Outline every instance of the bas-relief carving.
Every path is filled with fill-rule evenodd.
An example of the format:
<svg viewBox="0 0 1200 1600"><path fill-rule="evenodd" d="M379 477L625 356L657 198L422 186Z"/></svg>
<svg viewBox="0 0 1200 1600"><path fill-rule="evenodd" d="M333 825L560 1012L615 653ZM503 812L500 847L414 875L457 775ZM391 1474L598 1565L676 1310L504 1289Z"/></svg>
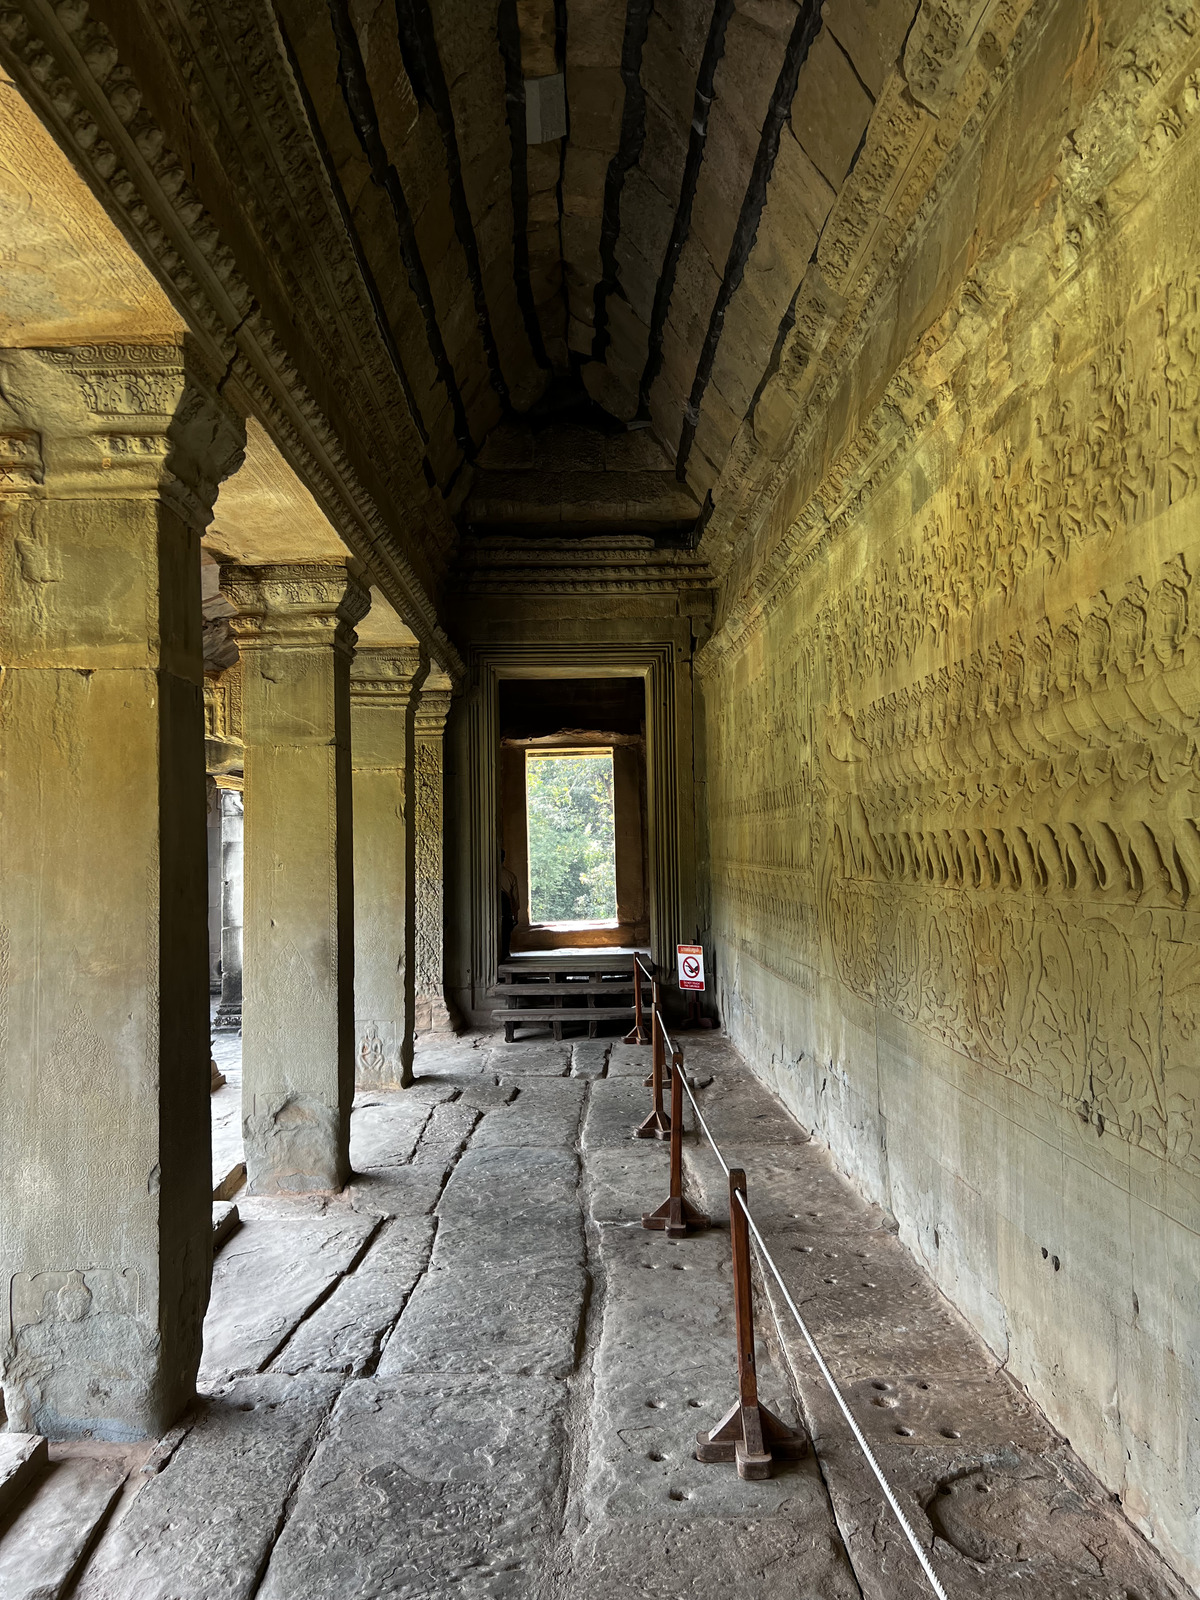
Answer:
<svg viewBox="0 0 1200 1600"><path fill-rule="evenodd" d="M442 1030L452 1026L444 995L444 904L443 841L444 727L450 704L450 691L435 688L424 690L417 716L415 787L415 954L414 978L417 1031Z"/></svg>
<svg viewBox="0 0 1200 1600"><path fill-rule="evenodd" d="M835 976L851 994L1112 1134L1194 1174L1200 1167L1194 1039L1200 1024L1200 543L1192 532L1200 467L1200 279L1127 231L1064 229L1062 212L1032 224L1020 246L1048 266L1017 294L1010 260L976 279L829 468L776 570L754 573L707 659L714 917L719 937L811 995ZM1139 180L1158 159L1162 140L1132 146ZM1179 154L1180 129L1168 119L1169 147Z"/></svg>

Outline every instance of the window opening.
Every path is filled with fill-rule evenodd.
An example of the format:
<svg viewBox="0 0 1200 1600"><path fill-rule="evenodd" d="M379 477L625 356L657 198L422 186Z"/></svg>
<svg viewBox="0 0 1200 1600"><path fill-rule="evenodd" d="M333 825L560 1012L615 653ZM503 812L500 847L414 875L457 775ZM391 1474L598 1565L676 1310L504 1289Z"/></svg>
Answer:
<svg viewBox="0 0 1200 1600"><path fill-rule="evenodd" d="M525 769L530 923L535 924L615 923L617 918L612 748L546 752L527 751Z"/></svg>

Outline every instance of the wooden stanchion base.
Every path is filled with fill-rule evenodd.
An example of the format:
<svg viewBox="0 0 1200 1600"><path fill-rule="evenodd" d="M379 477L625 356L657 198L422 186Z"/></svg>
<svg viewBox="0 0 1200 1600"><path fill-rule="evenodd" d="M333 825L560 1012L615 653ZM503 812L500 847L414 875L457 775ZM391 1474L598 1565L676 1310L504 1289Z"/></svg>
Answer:
<svg viewBox="0 0 1200 1600"><path fill-rule="evenodd" d="M774 1457L797 1459L807 1451L807 1441L803 1434L792 1429L766 1407L758 1404L746 1405L738 1401L712 1431L697 1435L696 1459L704 1463L736 1462L738 1477L753 1481L769 1478Z"/></svg>
<svg viewBox="0 0 1200 1600"><path fill-rule="evenodd" d="M648 1045L652 1042L647 1035L644 1026L640 1029L636 1024L625 1037L624 1035L621 1042L628 1044Z"/></svg>
<svg viewBox="0 0 1200 1600"><path fill-rule="evenodd" d="M661 1140L669 1140L671 1132L671 1123L669 1115L664 1111L660 1109L651 1112L639 1127L635 1130L634 1137L641 1138L653 1138Z"/></svg>
<svg viewBox="0 0 1200 1600"><path fill-rule="evenodd" d="M653 1212L642 1214L642 1227L649 1230L664 1231L668 1237L681 1237L691 1232L703 1230L711 1226L710 1218L699 1211L681 1196L672 1196Z"/></svg>

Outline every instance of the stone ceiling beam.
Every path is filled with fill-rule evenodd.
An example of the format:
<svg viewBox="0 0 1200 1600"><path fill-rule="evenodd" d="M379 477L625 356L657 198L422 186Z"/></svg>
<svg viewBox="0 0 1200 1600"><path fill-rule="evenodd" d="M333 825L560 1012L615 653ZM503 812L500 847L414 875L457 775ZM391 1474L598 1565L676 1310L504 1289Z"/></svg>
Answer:
<svg viewBox="0 0 1200 1600"><path fill-rule="evenodd" d="M511 149L510 162L510 181L513 224L513 265L516 294L524 328L537 365L549 373L550 363L532 290L529 241L529 165L527 155L525 90L517 0L499 0L497 15L497 38L503 63L505 108Z"/></svg>
<svg viewBox="0 0 1200 1600"><path fill-rule="evenodd" d="M455 438L465 459L474 455L474 443L463 394L439 323L432 288L419 245L414 219L398 169L389 154L381 132L379 114L347 0L330 0L329 13L338 55L338 78L348 114L371 169L372 179L385 194L390 205L398 243L412 291L418 303L440 383L444 386L453 413Z"/></svg>
<svg viewBox="0 0 1200 1600"><path fill-rule="evenodd" d="M725 265L722 281L710 317L684 416L676 464L677 475L684 480L702 401L712 372L729 304L741 281L757 233L785 121L790 111L801 70L822 26L822 0L803 0L795 20L763 125L755 161Z"/></svg>

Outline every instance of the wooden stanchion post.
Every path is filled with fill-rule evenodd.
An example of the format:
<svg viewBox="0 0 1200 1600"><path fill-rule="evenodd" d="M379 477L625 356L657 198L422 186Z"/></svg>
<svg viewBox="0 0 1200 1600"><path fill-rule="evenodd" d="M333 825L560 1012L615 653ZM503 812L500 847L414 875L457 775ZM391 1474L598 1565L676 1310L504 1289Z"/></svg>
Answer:
<svg viewBox="0 0 1200 1600"><path fill-rule="evenodd" d="M638 957L635 953L633 964L635 1021L632 1030L623 1038L622 1042L633 1044L645 1044L649 1042L643 1018L642 988L643 970Z"/></svg>
<svg viewBox="0 0 1200 1600"><path fill-rule="evenodd" d="M668 1199L654 1212L643 1214L642 1224L645 1229L663 1231L670 1237L683 1237L689 1232L709 1228L711 1219L690 1204L682 1195L683 1071L683 1055L677 1051L672 1058L670 1130L670 1185Z"/></svg>
<svg viewBox="0 0 1200 1600"><path fill-rule="evenodd" d="M652 1039L656 1025L656 1020L660 1015L660 989L657 976L652 982L652 1014L650 1027ZM670 1064L666 1063L664 1053L663 1071L665 1080L669 1080L671 1073ZM643 1087L651 1087L653 1083L653 1076L652 1074L643 1081Z"/></svg>
<svg viewBox="0 0 1200 1600"><path fill-rule="evenodd" d="M661 1019L656 1004L651 1019L652 1045L652 1072L649 1081L652 1093L652 1108L649 1115L635 1131L635 1136L641 1138L655 1138L664 1140L670 1137L672 1119L663 1111L662 1100L663 1068L665 1054Z"/></svg>
<svg viewBox="0 0 1200 1600"><path fill-rule="evenodd" d="M735 1312L739 1399L713 1429L697 1436L696 1458L704 1463L736 1461L738 1476L749 1481L769 1478L774 1455L796 1458L806 1451L807 1440L759 1402L755 1354L749 1229L746 1215L737 1196L746 1194L746 1178L743 1169L731 1169L729 1176L730 1219L734 1278Z"/></svg>

